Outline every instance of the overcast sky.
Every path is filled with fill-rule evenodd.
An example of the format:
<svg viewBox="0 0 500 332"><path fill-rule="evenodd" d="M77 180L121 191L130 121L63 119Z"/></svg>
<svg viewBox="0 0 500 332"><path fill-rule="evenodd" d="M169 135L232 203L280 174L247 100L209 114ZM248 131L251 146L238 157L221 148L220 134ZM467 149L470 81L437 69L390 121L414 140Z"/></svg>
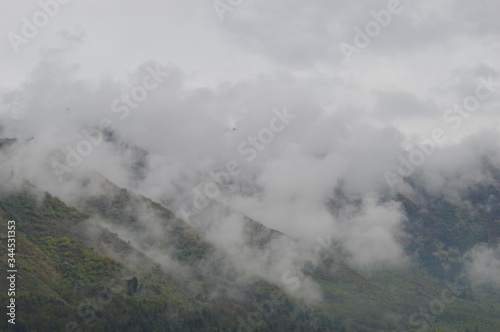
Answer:
<svg viewBox="0 0 500 332"><path fill-rule="evenodd" d="M315 100L325 111L332 112L348 108L362 108L383 123L397 123L399 127L426 135L435 124L429 120L440 120L446 108L470 94L480 75L497 74L499 69L500 34L499 3L493 0L476 2L466 1L295 1L232 1L233 7L225 1L200 0L186 1L71 1L58 5L55 15L44 22L43 16L37 15L42 9L37 2L0 1L0 29L2 38L0 44L0 87L13 88L22 83L43 57L43 50L62 46L61 33L71 32L81 36L80 42L64 57L79 65L78 77L100 80L104 76L121 78L149 60L177 65L188 76L188 85L215 87L228 81L233 83L271 73L288 75L303 89L314 95ZM373 18L371 11L388 10L391 5L394 10L388 22L370 41L369 45L352 55L349 66L344 66L346 58L340 47L342 41L354 46L355 26L363 30ZM11 32L23 37L24 17L32 23L34 15L42 25L34 36L13 47ZM481 115L467 122L469 129L488 116L490 125L495 119L486 106Z"/></svg>
<svg viewBox="0 0 500 332"><path fill-rule="evenodd" d="M103 1L12 1L0 0L0 137L36 138L38 150L29 157L41 156L43 148L64 151L65 145L75 148L82 139L81 128L94 128L106 117L115 124L115 132L123 141L120 149L102 144L83 162L118 183L167 204L175 197L190 197L193 188L209 178L209 171L224 169L230 160L236 160L243 170L229 181L238 190L228 198L232 206L268 225L292 235L313 237L333 232L347 239L346 246L353 249L365 244L357 262L372 261L381 252L391 253L385 260L399 260L396 227L404 218L397 206L378 202L380 193L388 189L384 172L397 170L398 156L412 150L415 144L436 136L435 145L446 149L430 157L419 170L428 190L452 192L478 181L488 181L490 175L476 171L482 154L498 159L500 88L500 2L494 0L472 1L461 0L377 1L220 0L158 1L109 0ZM139 85L155 70L161 81L136 107L117 108L122 97ZM345 196L364 201L358 209L347 206L334 217L324 206L340 188ZM125 143L148 150L146 171L140 179L130 179L127 173L138 157L135 151L124 149ZM272 140L262 148L252 148L248 137L276 124L275 116L281 119L284 130L274 130ZM453 110L453 105L466 102L473 111ZM292 115L283 121L284 112Z"/></svg>

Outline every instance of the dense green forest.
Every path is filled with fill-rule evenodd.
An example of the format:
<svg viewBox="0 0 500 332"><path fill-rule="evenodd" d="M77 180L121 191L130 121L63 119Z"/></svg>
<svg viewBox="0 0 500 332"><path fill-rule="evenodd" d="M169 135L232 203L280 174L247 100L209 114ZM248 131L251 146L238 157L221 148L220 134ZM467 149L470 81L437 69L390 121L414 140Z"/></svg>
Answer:
<svg viewBox="0 0 500 332"><path fill-rule="evenodd" d="M204 238L202 234L161 205L107 182L107 190L82 202L78 208L68 206L56 197L40 192L28 183L12 192L2 194L0 198L0 228L6 230L8 220L16 220L16 260L17 264L16 325L8 324L5 319L0 322L1 331L308 331L455 331L493 331L500 325L498 293L490 289L472 289L465 279L453 279L460 270L460 262L452 260L479 242L497 241L499 236L499 220L496 213L468 212L444 201L436 201L423 213L411 199L401 195L395 198L403 204L411 222L406 223L407 231L414 235L406 245L406 251L416 259L409 268L394 270L387 269L366 273L353 270L336 257L334 247L318 254L319 265L302 267L302 272L320 287L322 300L313 304L308 304L288 294L285 289L256 276L244 283L238 282L238 271L227 258L223 250ZM248 218L245 227L249 245L262 247L282 234ZM178 273L143 253L150 246L175 258L176 264L189 267L190 273ZM143 232L138 211L152 211L162 222L157 237ZM145 247L135 246L95 221L97 217L110 224L133 230ZM4 235L1 243L2 261L7 261L7 242ZM2 290L0 298L1 303L8 303L7 293ZM7 289L4 278L1 287Z"/></svg>

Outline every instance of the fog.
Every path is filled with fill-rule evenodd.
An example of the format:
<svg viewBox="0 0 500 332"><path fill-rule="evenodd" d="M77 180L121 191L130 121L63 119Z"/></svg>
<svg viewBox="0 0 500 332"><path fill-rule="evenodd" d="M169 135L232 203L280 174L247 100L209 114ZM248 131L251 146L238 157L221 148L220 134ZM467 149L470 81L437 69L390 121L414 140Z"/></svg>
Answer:
<svg viewBox="0 0 500 332"><path fill-rule="evenodd" d="M481 6L459 0L436 4L428 0L403 4L401 12L365 47L348 59L339 45L343 42L353 44L354 28L374 19L369 12L386 8L387 3L316 2L299 6L299 1L247 2L225 14L222 22L213 7L204 3L155 2L159 11L149 18L135 1L120 2L118 13L113 13L112 4L69 3L37 37L19 48L19 59L14 59L8 40L2 46L2 62L13 61L12 67L0 65L6 76L0 80L0 138L17 138L17 143L4 149L0 162L2 189L26 179L71 204L79 204L81 179L94 171L120 186L164 204L230 253L232 261L245 260L243 268L275 281L307 257L319 239L331 239L343 245L349 265L360 268L400 267L410 262L401 245L402 223L407 218L400 204L392 200L398 191L418 200L421 189L456 203L463 203L468 187L495 182L490 166L499 168L499 107L500 69L497 56L499 24L493 13L499 9L495 1L486 1ZM241 244L244 215L286 235L290 239L274 241L257 256L256 251ZM496 284L497 269L492 249L478 248L471 251L469 272L479 280ZM481 97L474 111L465 101L479 92ZM21 27L9 19L1 28L16 32ZM412 152L417 161L409 172L400 172L411 162ZM185 23L174 12L191 14ZM303 283L314 300L314 285ZM124 230L115 230L126 239L134 238ZM458 111L447 113L456 104L461 104ZM27 5L16 4L18 13ZM148 231L156 232L153 220ZM87 21L96 14L94 24Z"/></svg>

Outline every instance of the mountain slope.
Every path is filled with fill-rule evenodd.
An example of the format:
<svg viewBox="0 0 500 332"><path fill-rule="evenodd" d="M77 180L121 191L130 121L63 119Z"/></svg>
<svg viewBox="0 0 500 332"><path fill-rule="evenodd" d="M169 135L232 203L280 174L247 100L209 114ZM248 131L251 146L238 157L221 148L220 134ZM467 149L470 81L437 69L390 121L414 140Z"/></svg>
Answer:
<svg viewBox="0 0 500 332"><path fill-rule="evenodd" d="M406 249L418 259L406 268L359 272L349 268L333 246L312 253L319 264L312 265L305 261L299 262L294 273L287 275L285 285L277 284L256 275L247 275L233 260L225 248L211 242L203 234L158 203L120 188L105 179L84 179L74 208L26 183L14 192L5 193L0 196L0 220L2 229L6 229L6 220L16 220L17 258L19 273L17 300L18 309L16 331L94 330L99 331L221 331L248 330L271 331L396 331L435 327L462 330L492 331L500 325L500 319L496 315L500 307L495 293L473 290L461 281L446 282L446 278L454 275L454 270L442 270L442 262L451 260L449 256L439 255L439 241L448 246L458 243L464 246L455 249L465 251L479 241L498 240L493 216L484 218L470 227L479 229L476 237L468 242L453 240L465 233L448 219L459 217L462 209L444 202L426 210L403 195L396 197L405 207L408 217L407 231L413 235ZM273 250L275 241L297 242L248 218L242 218L244 243L255 254L265 254ZM320 301L306 302L288 294L295 284L304 284L308 280L319 286ZM444 298L454 298L437 314L431 306ZM7 253L5 239L1 244L2 253ZM1 293L0 301L7 301L6 293ZM4 331L7 327L5 320L0 327ZM483 232L489 227L496 232Z"/></svg>
<svg viewBox="0 0 500 332"><path fill-rule="evenodd" d="M113 330L128 331L229 331L257 310L253 302L258 296L266 297L267 292L273 293L283 303L264 320L255 322L260 326L282 326L291 332L307 325L290 312L309 312L309 308L304 308L278 288L262 280L257 279L243 286L233 286L240 294L226 294L211 299L201 274L185 281L164 271L161 266L113 233L91 221L90 216L66 205L52 196L38 192L33 188L25 188L15 193L5 194L0 198L0 219L2 226L6 228L7 220L16 220L17 258L19 274L17 298L17 320L14 331L45 331L84 330L109 331ZM198 254L191 254L188 243L180 241L173 244L189 253L177 257L180 261L198 259ZM192 232L183 227L175 226L172 232ZM148 201L171 218L171 212ZM323 317L321 321L329 322L327 316L310 313L311 317ZM0 298L2 302L7 301L6 293L1 293ZM2 241L1 250L6 253L6 241ZM192 250L197 253L199 243L195 242ZM201 283L202 287L193 287L192 281ZM7 323L3 320L0 328L7 329ZM112 258L100 252L111 252ZM195 240L203 241L197 236L192 235ZM172 252L169 246L165 252ZM2 287L6 286L2 279ZM117 260L121 256L123 261Z"/></svg>

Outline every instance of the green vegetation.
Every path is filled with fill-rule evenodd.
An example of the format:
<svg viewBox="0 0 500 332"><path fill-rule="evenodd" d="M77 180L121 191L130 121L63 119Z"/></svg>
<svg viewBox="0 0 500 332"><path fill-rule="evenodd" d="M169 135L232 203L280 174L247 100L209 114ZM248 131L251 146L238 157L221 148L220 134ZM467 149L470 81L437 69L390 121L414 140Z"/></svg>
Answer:
<svg viewBox="0 0 500 332"><path fill-rule="evenodd" d="M213 300L210 295L210 290L201 269L190 279L180 279L163 271L160 266L112 233L89 222L90 215L68 206L51 195L37 192L31 185L22 190L0 197L0 228L6 229L8 220L16 220L16 262L20 278L17 282L16 297L16 326L8 326L6 320L0 321L0 331L76 331L80 330L105 331L235 331L239 321L252 322L248 315L260 315L256 303L267 300L266 293L272 290L286 300L285 304L277 306L269 316L259 322L256 331L272 331L284 326L289 331L328 331L333 322L328 316L291 300L278 288L262 280L242 286L239 291L246 295L244 299L222 295ZM128 197L126 191L120 191L121 198L101 201L102 214L106 212L110 222L116 223L122 220L139 223L139 219L133 220L128 204L146 203L159 219L165 223L164 232L179 238L166 247L181 262L197 262L214 249L192 228L163 207L144 198ZM124 257L123 262L100 253L105 248L114 250L114 256ZM3 291L0 295L0 303L7 303L8 297ZM0 247L3 253L7 253L6 244L3 240ZM89 229L98 234L91 238L86 234ZM193 288L193 283L199 283L201 287ZM5 280L0 285L5 290Z"/></svg>
<svg viewBox="0 0 500 332"><path fill-rule="evenodd" d="M227 254L206 240L199 232L161 205L108 183L102 195L88 198L78 209L68 206L58 199L27 184L16 192L0 196L0 228L7 229L7 220L16 220L16 264L19 271L16 291L17 325L9 328L5 320L0 322L0 331L236 331L240 330L271 331L411 331L424 327L430 331L496 331L500 325L498 293L490 289L471 289L470 285L460 282L452 293L454 299L429 317L420 313L436 311L430 307L450 286L448 282L462 266L461 255L478 243L492 241L498 233L498 217L479 211L466 211L449 203L436 200L425 213L407 198L399 196L411 221L404 227L413 235L406 248L408 253L418 258L413 264L402 270L380 270L367 274L357 272L324 253L320 255L320 264L303 271L319 288L323 300L309 304L288 295L282 288L259 278L249 278L242 283L238 281L238 273L229 262ZM244 228L247 244L256 249L262 249L273 240L284 235L248 218ZM162 255L171 257L182 271L167 270L146 254L151 246ZM139 245L135 247L102 225L132 232ZM3 263L7 260L6 241L0 241ZM8 303L6 292L0 292L0 303ZM7 289L3 279L0 288ZM92 221L98 216L102 223Z"/></svg>
<svg viewBox="0 0 500 332"><path fill-rule="evenodd" d="M88 198L82 207L87 212L101 216L116 226L133 230L137 234L139 242L151 246L156 246L168 251L177 259L186 263L193 263L202 259L213 250L213 245L204 240L198 232L185 222L179 219L169 210L159 204L141 196L131 194L125 189L110 186L107 190L111 194ZM151 232L147 232L147 227L152 224L157 224L159 232L155 232L158 237L151 237ZM140 237L142 233L147 233L149 237Z"/></svg>

